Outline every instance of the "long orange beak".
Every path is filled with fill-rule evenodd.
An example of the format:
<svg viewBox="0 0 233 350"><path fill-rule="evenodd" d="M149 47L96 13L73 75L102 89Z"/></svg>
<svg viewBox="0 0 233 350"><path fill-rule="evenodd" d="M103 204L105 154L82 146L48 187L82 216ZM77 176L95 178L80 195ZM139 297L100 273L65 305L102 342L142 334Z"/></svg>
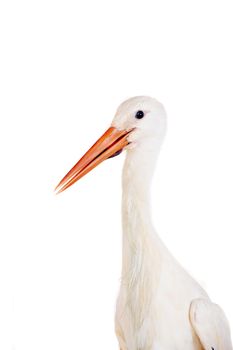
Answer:
<svg viewBox="0 0 233 350"><path fill-rule="evenodd" d="M123 149L123 148L129 144L127 138L129 134L132 130L119 130L111 126L97 141L84 155L65 176L59 183L56 187L55 190L57 194L62 192L73 184L81 178L106 159L114 156L120 153Z"/></svg>

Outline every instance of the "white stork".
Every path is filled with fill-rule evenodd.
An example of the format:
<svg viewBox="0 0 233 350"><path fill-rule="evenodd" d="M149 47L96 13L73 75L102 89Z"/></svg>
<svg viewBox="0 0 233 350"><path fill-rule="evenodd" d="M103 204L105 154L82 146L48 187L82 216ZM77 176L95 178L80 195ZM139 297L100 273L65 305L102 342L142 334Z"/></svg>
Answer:
<svg viewBox="0 0 233 350"><path fill-rule="evenodd" d="M202 288L179 264L164 245L153 228L150 209L150 187L155 165L166 130L166 115L163 105L153 98L147 97L134 97L122 103L118 109L110 127L59 183L56 189L57 193L62 192L107 158L118 155L123 150L127 151L123 172L123 192L122 205L123 227L123 253L121 286L117 303L115 322L116 333L121 350L232 350L230 331L227 319L219 306L211 302L207 294Z"/></svg>

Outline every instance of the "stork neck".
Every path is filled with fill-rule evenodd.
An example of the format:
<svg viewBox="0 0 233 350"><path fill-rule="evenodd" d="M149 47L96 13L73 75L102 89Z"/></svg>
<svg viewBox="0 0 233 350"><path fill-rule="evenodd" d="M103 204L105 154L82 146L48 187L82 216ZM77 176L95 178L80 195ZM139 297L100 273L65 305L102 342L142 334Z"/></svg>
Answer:
<svg viewBox="0 0 233 350"><path fill-rule="evenodd" d="M142 326L145 319L151 314L151 319L153 319L153 311L152 307L154 295L156 292L161 269L162 245L160 240L153 228L150 212L150 187L156 161L156 155L153 151L140 154L140 152L135 153L128 151L124 166L123 175L122 221L123 225L123 240L122 263L122 288L124 289L126 298L125 302L132 316L133 328L138 331ZM152 345L152 339L148 339L144 341Z"/></svg>
<svg viewBox="0 0 233 350"><path fill-rule="evenodd" d="M122 273L123 277L133 270L136 264L140 270L143 264L150 259L150 252L156 247L157 237L154 231L151 218L150 207L150 189L156 161L157 158L155 152L146 153L146 156L139 152L136 153L128 151L124 166L122 184L123 189L122 202L122 214L123 236L123 257Z"/></svg>
<svg viewBox="0 0 233 350"><path fill-rule="evenodd" d="M128 153L126 157L123 170L122 183L123 194L122 198L123 210L123 215L127 217L127 225L132 224L135 218L131 215L137 214L137 220L141 219L145 220L145 218L151 222L150 211L150 192L153 175L157 157L156 153L153 150L145 155L143 151L133 152L133 150Z"/></svg>

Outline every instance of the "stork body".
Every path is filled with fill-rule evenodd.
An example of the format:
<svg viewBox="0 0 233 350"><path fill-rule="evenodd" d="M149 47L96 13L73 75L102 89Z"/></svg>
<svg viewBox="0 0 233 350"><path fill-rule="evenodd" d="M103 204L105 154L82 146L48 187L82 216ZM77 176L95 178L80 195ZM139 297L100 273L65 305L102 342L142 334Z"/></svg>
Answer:
<svg viewBox="0 0 233 350"><path fill-rule="evenodd" d="M79 179L102 161L112 156L119 154L122 149L126 149L127 153L123 171L122 184L123 188L122 209L123 232L122 272L120 292L117 303L115 322L116 333L121 350L232 350L229 325L220 307L212 303L206 293L199 285L179 264L166 248L153 228L150 209L150 187L154 169L165 133L166 127L166 116L163 106L154 99L147 97L137 97L126 101L119 108L110 128L71 170L58 185L57 190L61 192Z"/></svg>

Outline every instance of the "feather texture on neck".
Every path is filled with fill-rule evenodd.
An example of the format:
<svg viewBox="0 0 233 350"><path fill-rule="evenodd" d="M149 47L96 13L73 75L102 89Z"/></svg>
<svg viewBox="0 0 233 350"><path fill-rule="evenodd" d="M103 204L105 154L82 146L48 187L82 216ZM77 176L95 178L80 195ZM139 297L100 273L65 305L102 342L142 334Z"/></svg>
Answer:
<svg viewBox="0 0 233 350"><path fill-rule="evenodd" d="M122 286L125 288L126 296L126 308L131 318L135 334L145 333L149 337L150 332L144 330L147 324L152 324L154 315L152 302L155 300L156 286L160 277L161 263L161 243L153 228L150 212L150 187L157 155L154 151L146 152L146 158L143 150L137 149L137 153L129 149L125 162L123 173L123 196L122 200L123 236ZM139 336L141 342L143 337Z"/></svg>

